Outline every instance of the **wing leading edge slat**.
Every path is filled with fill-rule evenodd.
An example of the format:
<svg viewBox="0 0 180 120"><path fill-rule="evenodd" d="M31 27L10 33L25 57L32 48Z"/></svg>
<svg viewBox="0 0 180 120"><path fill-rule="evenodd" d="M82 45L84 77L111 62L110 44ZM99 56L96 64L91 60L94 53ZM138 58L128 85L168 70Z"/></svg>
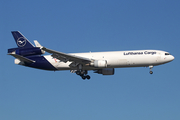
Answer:
<svg viewBox="0 0 180 120"><path fill-rule="evenodd" d="M92 61L88 58L86 58L78 56L68 54L60 52L53 50L43 47L42 50L43 50L49 53L52 53L52 57L53 57L62 61L65 62L70 61L68 62L73 62L82 64L86 64L91 62Z"/></svg>

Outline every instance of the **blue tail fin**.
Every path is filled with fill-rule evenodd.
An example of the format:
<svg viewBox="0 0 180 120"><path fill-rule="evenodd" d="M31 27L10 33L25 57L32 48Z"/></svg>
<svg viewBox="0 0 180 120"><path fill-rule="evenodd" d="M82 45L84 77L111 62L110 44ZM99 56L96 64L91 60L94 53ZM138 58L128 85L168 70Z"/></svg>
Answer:
<svg viewBox="0 0 180 120"><path fill-rule="evenodd" d="M27 38L26 38L18 31L12 31L12 34L15 40L18 47L21 48L31 48L35 46L29 42Z"/></svg>

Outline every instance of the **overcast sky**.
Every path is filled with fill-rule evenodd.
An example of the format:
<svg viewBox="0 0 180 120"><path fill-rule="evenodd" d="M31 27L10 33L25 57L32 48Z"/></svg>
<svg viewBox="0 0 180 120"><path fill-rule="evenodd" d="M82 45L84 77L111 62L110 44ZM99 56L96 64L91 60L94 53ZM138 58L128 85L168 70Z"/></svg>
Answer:
<svg viewBox="0 0 180 120"><path fill-rule="evenodd" d="M86 120L117 120L121 119L126 120L180 120L180 78L179 74L180 68L179 58L180 46L179 48L180 40L180 0L93 0L89 1L85 0L54 0L48 1L32 0L28 1L24 0L0 0L0 12L1 16L0 23L0 46L2 49L0 52L1 56L0 69L0 119L3 120ZM168 51L175 57L174 61L163 65L157 66L153 68L154 75L149 75L149 68L121 68L115 69L115 75L111 76L105 76L94 73L90 71L91 80L83 80L78 76L67 71L46 71L15 65L13 56L7 56L7 49L17 47L10 31L20 31L24 36L34 44L32 40L38 40L40 44L48 48L67 53L106 51L137 50L146 49L154 49Z"/></svg>

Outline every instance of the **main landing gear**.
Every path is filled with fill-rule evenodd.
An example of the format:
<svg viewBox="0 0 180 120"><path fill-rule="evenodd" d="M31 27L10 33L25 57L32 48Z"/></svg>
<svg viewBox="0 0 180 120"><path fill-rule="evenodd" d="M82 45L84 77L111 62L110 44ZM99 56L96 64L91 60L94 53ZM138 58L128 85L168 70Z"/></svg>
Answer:
<svg viewBox="0 0 180 120"><path fill-rule="evenodd" d="M76 74L82 77L83 80L88 79L89 81L90 77L91 76L87 75L87 70L83 71L76 71Z"/></svg>
<svg viewBox="0 0 180 120"><path fill-rule="evenodd" d="M149 65L150 71L150 72L148 73L153 74L152 68L153 68L152 64L150 67Z"/></svg>

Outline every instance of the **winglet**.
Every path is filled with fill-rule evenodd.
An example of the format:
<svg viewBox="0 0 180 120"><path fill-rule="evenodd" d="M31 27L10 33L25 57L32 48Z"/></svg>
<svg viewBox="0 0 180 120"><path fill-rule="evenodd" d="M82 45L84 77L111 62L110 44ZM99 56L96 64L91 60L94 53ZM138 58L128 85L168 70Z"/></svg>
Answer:
<svg viewBox="0 0 180 120"><path fill-rule="evenodd" d="M35 46L40 48L42 52L43 55L45 52L46 51L42 50L43 46L41 46L41 44L36 40L34 40Z"/></svg>

